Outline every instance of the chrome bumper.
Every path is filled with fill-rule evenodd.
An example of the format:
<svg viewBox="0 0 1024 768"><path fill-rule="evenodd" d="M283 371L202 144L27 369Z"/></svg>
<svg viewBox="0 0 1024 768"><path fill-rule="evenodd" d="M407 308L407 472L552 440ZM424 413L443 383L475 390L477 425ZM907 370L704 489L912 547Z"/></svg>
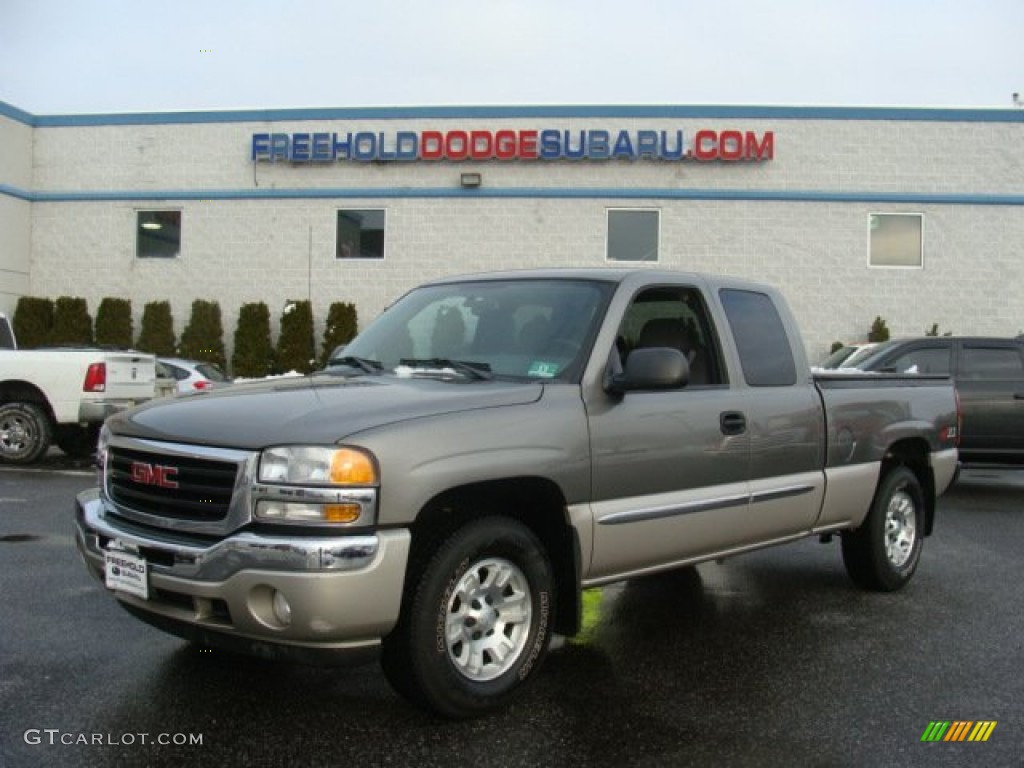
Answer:
<svg viewBox="0 0 1024 768"><path fill-rule="evenodd" d="M188 628L203 629L203 636L222 634L254 642L342 651L374 645L397 623L411 534L406 530L384 531L369 535L324 538L271 536L240 533L205 546L174 535L152 536L110 517L97 490L89 490L78 496L76 514L76 543L91 573L103 583L106 547L113 539L136 551L147 560L150 595L148 600L120 592L113 593L132 613L177 634L193 637ZM270 609L275 594L280 592L291 606L291 620L284 625Z"/></svg>

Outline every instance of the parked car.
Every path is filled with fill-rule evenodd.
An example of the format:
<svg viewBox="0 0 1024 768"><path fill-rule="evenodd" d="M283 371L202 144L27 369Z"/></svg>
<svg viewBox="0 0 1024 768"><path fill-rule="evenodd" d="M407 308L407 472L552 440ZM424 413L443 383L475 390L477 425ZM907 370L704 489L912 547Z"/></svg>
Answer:
<svg viewBox="0 0 1024 768"><path fill-rule="evenodd" d="M867 358L878 345L874 342L846 344L834 351L817 367L821 369L830 370L845 368L856 368L858 362Z"/></svg>
<svg viewBox="0 0 1024 768"><path fill-rule="evenodd" d="M855 367L865 371L896 373L949 375L953 378L962 403L963 415L960 454L963 463L1005 463L1024 464L1024 339L981 337L921 337L880 343L868 356L857 361Z"/></svg>
<svg viewBox="0 0 1024 768"><path fill-rule="evenodd" d="M12 327L9 320L4 314L0 313L0 349L16 349L17 347Z"/></svg>
<svg viewBox="0 0 1024 768"><path fill-rule="evenodd" d="M177 394L192 393L224 386L231 383L231 379L216 365L208 362L182 359L178 358L157 358L157 373L158 379L175 381Z"/></svg>

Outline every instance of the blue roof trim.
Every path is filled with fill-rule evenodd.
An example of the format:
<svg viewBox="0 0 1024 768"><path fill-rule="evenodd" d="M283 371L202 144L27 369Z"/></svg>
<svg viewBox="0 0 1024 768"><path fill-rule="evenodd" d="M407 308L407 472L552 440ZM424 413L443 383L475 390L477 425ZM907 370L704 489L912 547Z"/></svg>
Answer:
<svg viewBox="0 0 1024 768"><path fill-rule="evenodd" d="M515 119L596 118L834 120L912 121L940 122L1024 122L1024 109L867 107L700 105L533 105L511 106L444 106L260 109L92 114L32 115L0 101L0 113L37 127L78 127L97 126L339 120L492 119Z"/></svg>
<svg viewBox="0 0 1024 768"><path fill-rule="evenodd" d="M34 116L29 113L19 109L0 100L0 116L6 117L30 126L35 125Z"/></svg>
<svg viewBox="0 0 1024 768"><path fill-rule="evenodd" d="M468 198L545 199L672 200L869 203L1002 206L1024 206L1024 194L895 193L877 192L842 192L823 190L691 189L655 188L487 188L465 189L460 187L424 188L261 188L226 190L183 190L31 192L7 185L0 185L0 193L31 202L86 202L109 201L136 202L171 201L319 199L451 199Z"/></svg>

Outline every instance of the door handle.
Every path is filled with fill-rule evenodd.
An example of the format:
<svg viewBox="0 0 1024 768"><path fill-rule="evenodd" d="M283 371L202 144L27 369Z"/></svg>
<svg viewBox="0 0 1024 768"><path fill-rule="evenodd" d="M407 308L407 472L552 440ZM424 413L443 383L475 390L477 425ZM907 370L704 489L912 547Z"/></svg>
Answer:
<svg viewBox="0 0 1024 768"><path fill-rule="evenodd" d="M1014 399L1017 400L1024 400L1024 392L1019 392L1014 394Z"/></svg>
<svg viewBox="0 0 1024 768"><path fill-rule="evenodd" d="M746 419L744 413L735 411L728 411L720 414L720 426L721 432L725 435L730 436L743 434L746 430Z"/></svg>

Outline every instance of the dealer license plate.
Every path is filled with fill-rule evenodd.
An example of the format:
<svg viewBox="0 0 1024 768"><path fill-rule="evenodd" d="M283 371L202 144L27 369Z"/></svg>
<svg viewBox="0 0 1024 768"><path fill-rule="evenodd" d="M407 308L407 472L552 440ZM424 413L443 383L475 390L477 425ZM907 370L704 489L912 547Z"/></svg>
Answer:
<svg viewBox="0 0 1024 768"><path fill-rule="evenodd" d="M145 559L112 543L110 547L105 551L105 584L107 588L124 592L148 600L148 567Z"/></svg>

